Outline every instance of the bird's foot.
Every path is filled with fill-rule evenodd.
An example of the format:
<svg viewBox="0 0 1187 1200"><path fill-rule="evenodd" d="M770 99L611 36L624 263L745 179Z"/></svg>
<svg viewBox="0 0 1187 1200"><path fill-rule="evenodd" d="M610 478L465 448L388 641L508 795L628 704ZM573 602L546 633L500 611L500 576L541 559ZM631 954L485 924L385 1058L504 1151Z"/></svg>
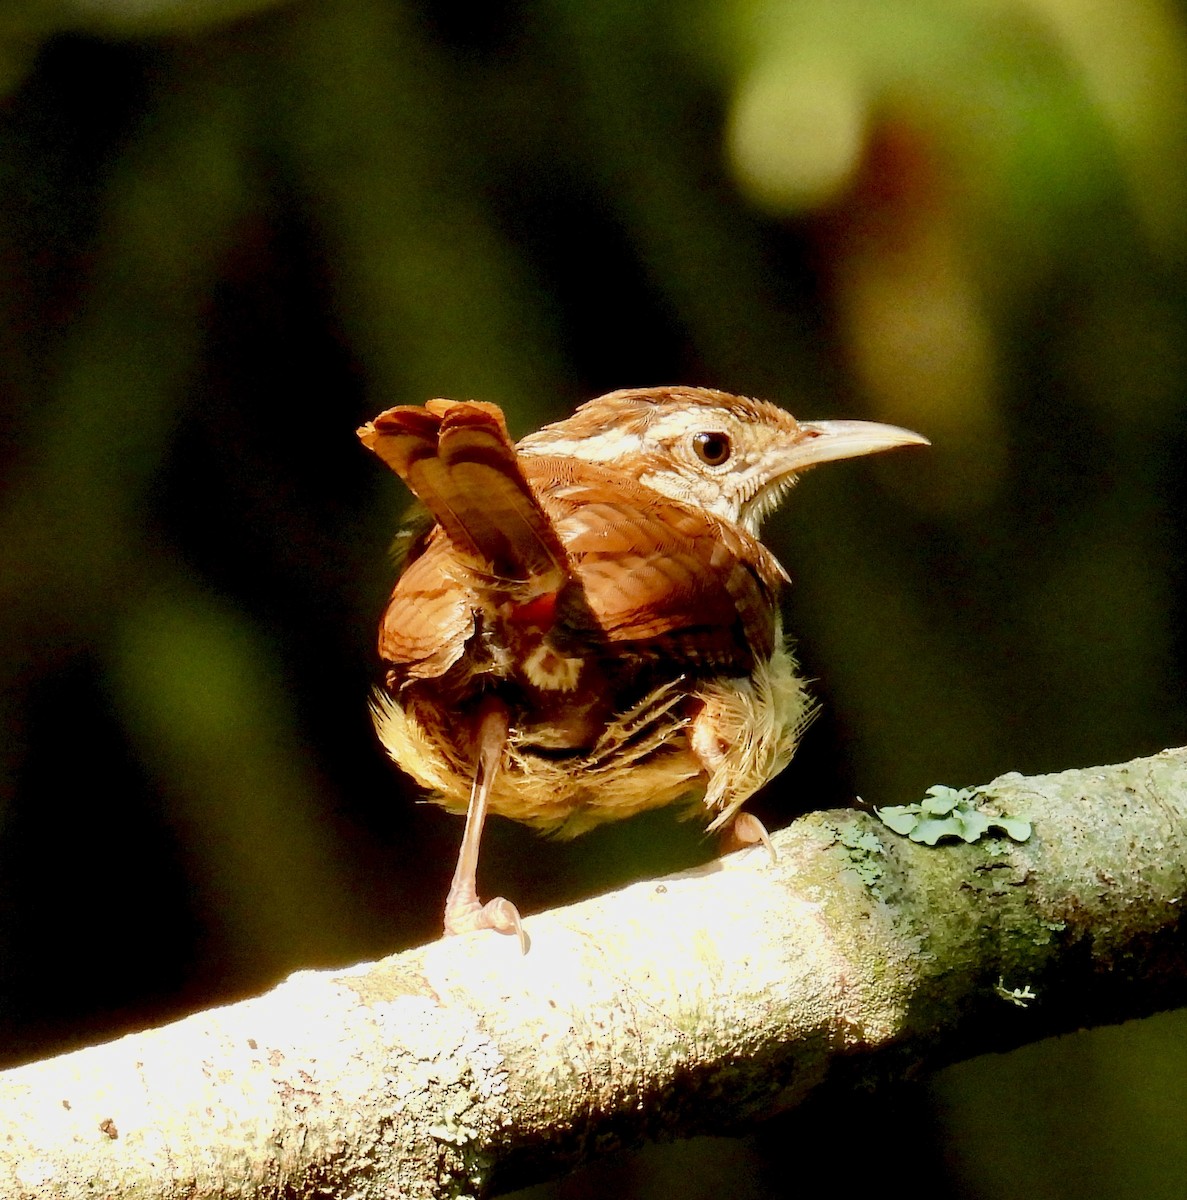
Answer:
<svg viewBox="0 0 1187 1200"><path fill-rule="evenodd" d="M504 934L515 934L519 941L522 954L528 952L530 941L524 928L517 907L505 898L497 897L483 904L475 897L467 901L456 901L451 897L447 903L444 919L444 932L447 937L482 929L492 929Z"/></svg>
<svg viewBox="0 0 1187 1200"><path fill-rule="evenodd" d="M773 866L777 861L777 855L768 833L762 822L752 814L747 812L739 812L731 824L724 832L723 843L723 852L729 852L761 843L765 847Z"/></svg>

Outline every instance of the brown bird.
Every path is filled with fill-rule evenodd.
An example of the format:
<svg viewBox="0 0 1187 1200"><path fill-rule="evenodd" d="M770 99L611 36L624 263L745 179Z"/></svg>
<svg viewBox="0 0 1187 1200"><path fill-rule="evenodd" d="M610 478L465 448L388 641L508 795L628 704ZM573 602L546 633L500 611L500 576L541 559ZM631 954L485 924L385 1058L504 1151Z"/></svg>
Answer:
<svg viewBox="0 0 1187 1200"><path fill-rule="evenodd" d="M402 478L434 520L429 529L408 535L404 566L380 625L379 652L388 672L373 707L378 734L391 757L445 807L468 815L445 913L446 934L487 927L524 936L517 908L501 897L482 905L475 888L479 841L488 809L566 838L653 807L688 800L701 805L713 829L733 829L740 841L766 840L761 824L739 811L746 800L789 762L811 707L782 633L778 600L789 577L758 538L761 523L808 466L928 441L904 428L858 421L800 422L773 404L702 388L670 387L617 391L586 403L572 416L512 443L500 408L486 402L442 400L388 410L358 431L361 440Z"/></svg>

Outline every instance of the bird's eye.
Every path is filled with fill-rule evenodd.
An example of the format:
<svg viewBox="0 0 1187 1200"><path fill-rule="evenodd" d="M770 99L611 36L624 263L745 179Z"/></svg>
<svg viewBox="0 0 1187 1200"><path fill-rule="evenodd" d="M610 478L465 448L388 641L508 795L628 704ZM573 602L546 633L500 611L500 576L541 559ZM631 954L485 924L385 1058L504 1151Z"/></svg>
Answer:
<svg viewBox="0 0 1187 1200"><path fill-rule="evenodd" d="M700 432L693 437L693 446L698 457L706 464L712 466L719 466L727 461L731 453L731 444L729 436L722 432Z"/></svg>

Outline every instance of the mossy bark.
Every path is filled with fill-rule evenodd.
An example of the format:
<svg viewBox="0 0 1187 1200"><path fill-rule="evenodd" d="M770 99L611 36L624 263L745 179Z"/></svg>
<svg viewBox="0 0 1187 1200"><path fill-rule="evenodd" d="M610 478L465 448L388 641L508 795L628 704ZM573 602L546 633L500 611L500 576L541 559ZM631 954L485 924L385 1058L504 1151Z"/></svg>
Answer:
<svg viewBox="0 0 1187 1200"><path fill-rule="evenodd" d="M516 941L489 932L431 944L353 970L297 974L268 995L0 1076L0 1194L23 1200L77 1197L459 1196L506 1188L555 1174L604 1150L646 1139L735 1129L795 1104L814 1090L876 1080L1094 1023L1122 1020L1183 1003L1187 981L1180 901L1187 890L1187 751L1171 751L1119 766L1030 778L1008 775L978 790L981 804L1033 824L1031 839L917 846L859 811L813 813L776 836L777 864L760 849L527 920L532 950L522 957Z"/></svg>

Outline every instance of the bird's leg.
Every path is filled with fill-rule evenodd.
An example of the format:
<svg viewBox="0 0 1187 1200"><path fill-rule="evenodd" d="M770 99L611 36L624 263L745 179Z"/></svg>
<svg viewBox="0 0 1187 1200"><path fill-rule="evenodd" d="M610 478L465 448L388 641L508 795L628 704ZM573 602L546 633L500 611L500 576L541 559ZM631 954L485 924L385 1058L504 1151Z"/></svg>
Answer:
<svg viewBox="0 0 1187 1200"><path fill-rule="evenodd" d="M734 743L744 739L744 730L740 728L736 706L729 702L740 695L751 695L753 690L747 685L732 692L717 691L712 697L706 697L692 722L689 734L690 747L710 779L710 794L714 787L713 780L725 773L736 776L737 770L730 757ZM729 818L721 817L709 827L719 832L722 854L762 843L774 865L777 861L777 856L765 826L758 818L749 812L738 810Z"/></svg>
<svg viewBox="0 0 1187 1200"><path fill-rule="evenodd" d="M447 936L485 928L518 935L522 952L527 953L528 940L515 905L500 896L483 905L477 895L476 879L480 842L491 790L508 736L509 722L506 706L493 698L484 701L478 725L476 767L458 861L445 905L444 931Z"/></svg>

